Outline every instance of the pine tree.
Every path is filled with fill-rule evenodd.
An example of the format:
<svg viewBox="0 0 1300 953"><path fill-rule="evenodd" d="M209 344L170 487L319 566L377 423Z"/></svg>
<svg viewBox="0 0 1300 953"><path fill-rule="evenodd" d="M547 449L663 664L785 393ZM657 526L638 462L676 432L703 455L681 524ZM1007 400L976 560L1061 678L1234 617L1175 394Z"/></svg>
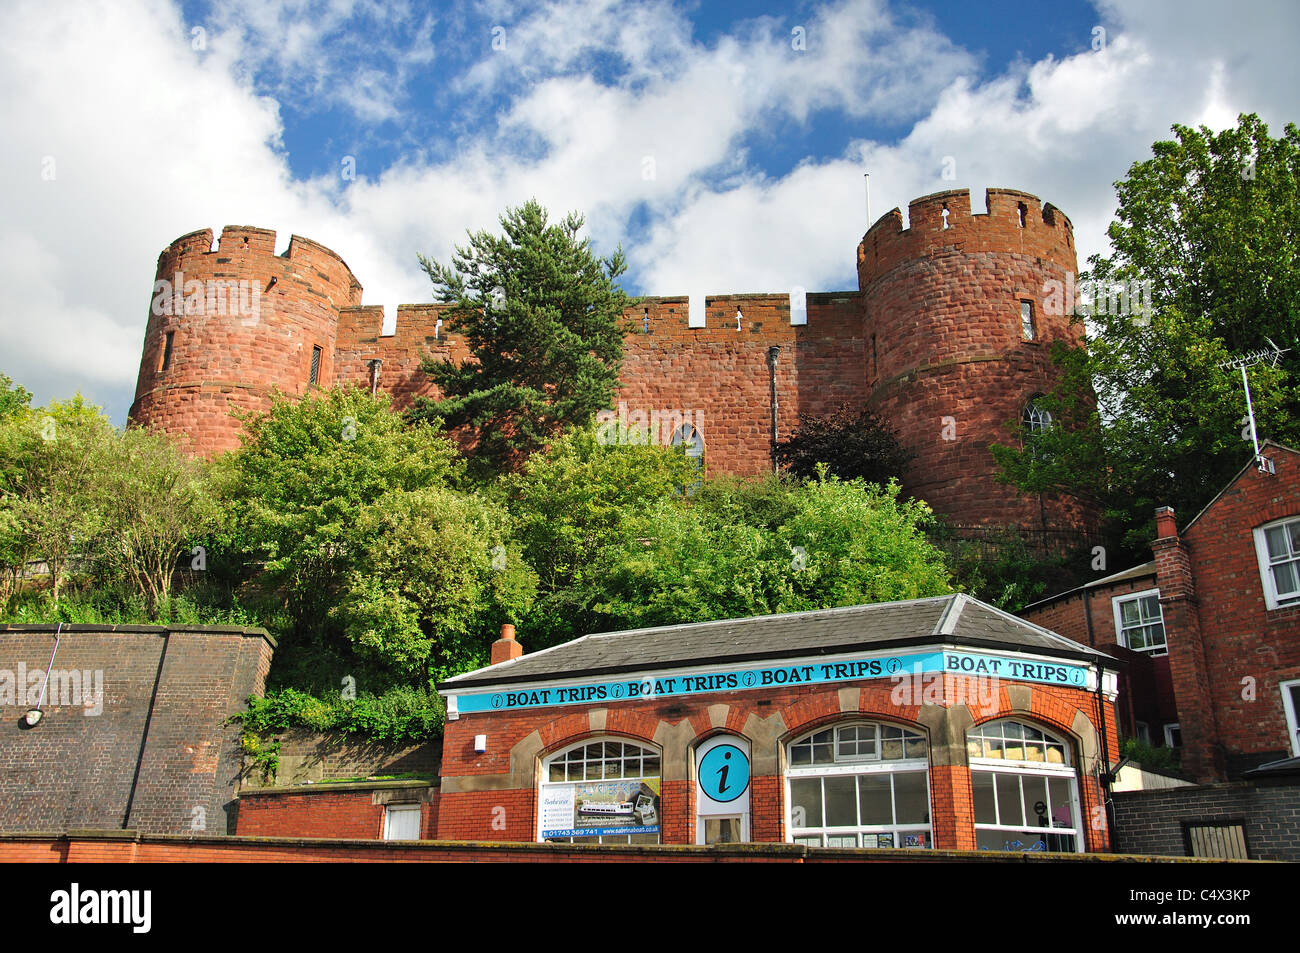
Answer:
<svg viewBox="0 0 1300 953"><path fill-rule="evenodd" d="M451 305L447 312L451 329L464 335L473 359L459 364L426 358L421 367L442 392L441 399L418 398L411 417L441 422L448 431L469 436L471 464L480 475L510 470L568 426L583 426L612 403L623 357L622 320L625 308L633 303L615 282L627 267L621 248L604 260L592 253L589 240L577 238L584 219L574 212L558 224L548 225L547 212L533 199L520 208L509 210L500 220L505 234L470 233L468 248L457 247L450 266L420 256L421 264L433 283L438 299Z"/></svg>

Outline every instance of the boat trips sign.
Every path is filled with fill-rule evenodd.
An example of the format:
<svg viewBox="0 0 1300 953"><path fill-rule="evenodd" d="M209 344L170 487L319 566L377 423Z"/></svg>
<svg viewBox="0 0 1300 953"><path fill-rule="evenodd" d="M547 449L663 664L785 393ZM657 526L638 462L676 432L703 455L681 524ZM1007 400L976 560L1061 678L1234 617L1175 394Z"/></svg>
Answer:
<svg viewBox="0 0 1300 953"><path fill-rule="evenodd" d="M898 678L921 673L945 673L1034 682L1078 688L1088 685L1088 666L1064 661L1046 661L1021 657L951 651L936 651L903 655L800 664L693 673L688 670L669 675L656 675L560 687L511 689L456 696L456 711L461 714L488 711L503 711L599 702L617 702L727 691L891 677Z"/></svg>

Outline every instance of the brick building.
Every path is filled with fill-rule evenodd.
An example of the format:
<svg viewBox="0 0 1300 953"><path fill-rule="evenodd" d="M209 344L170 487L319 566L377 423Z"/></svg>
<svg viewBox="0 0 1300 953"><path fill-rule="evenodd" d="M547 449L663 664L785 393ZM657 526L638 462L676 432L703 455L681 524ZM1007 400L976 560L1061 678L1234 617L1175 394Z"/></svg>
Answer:
<svg viewBox="0 0 1300 953"><path fill-rule="evenodd" d="M960 594L893 603L592 635L526 656L509 626L494 646L492 666L452 678L439 687L448 704L436 836L445 840L695 844L753 841L832 847L1098 851L1110 845L1101 778L1116 755L1114 659Z"/></svg>
<svg viewBox="0 0 1300 953"><path fill-rule="evenodd" d="M685 417L713 473L751 475L770 469L773 439L786 439L802 418L834 409L843 401L870 405L890 422L916 458L903 488L961 524L1008 524L1041 528L1085 525L1091 520L1072 500L1020 496L1014 488L995 482L989 443L1007 440L1006 423L1035 417L1033 400L1056 383L1048 351L1054 340L1079 341L1080 329L1070 324L1071 305L1050 289L1072 288L1076 262L1070 221L1059 210L1022 191L989 189L983 213L973 214L968 191L948 191L911 202L907 229L897 208L872 224L857 248L858 289L840 292L648 297L628 309L619 409L633 419ZM159 258L131 419L173 432L190 450L209 455L238 446L239 424L230 411L265 410L273 387L294 397L314 386L356 384L390 393L398 410L435 390L418 368L423 355L462 361L469 355L464 341L444 326L444 304L401 305L393 335L382 334L383 308L362 305L362 286L338 254L297 235L278 256L272 230L228 226L214 249L210 228L174 240Z"/></svg>
<svg viewBox="0 0 1300 953"><path fill-rule="evenodd" d="M1182 766L1188 776L1202 782L1233 780L1262 765L1300 756L1300 454L1289 448L1266 442L1263 452L1274 470L1260 470L1253 458L1200 513L1180 528L1170 508L1158 510L1153 562L1027 606L1021 617L1129 661L1128 682L1121 687L1120 715L1125 736L1144 736L1182 748Z"/></svg>

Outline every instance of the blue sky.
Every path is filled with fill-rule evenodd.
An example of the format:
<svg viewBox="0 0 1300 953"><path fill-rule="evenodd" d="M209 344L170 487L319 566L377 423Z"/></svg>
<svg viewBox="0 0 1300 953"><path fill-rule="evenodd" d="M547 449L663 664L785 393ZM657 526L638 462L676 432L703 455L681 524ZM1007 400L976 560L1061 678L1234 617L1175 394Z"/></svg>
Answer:
<svg viewBox="0 0 1300 953"><path fill-rule="evenodd" d="M157 255L171 240L194 229L239 224L275 228L279 250L297 232L340 252L365 287L365 302L387 307L432 297L415 255L445 258L467 229L492 228L503 209L535 196L556 213L581 210L599 251L623 244L631 265L625 283L634 294L852 289L855 246L867 226L861 173L872 172L872 217L939 189L993 187L1024 188L1063 209L1073 221L1081 257L1104 249L1116 180L1176 123L1224 128L1241 112L1259 112L1276 133L1300 116L1300 3L1254 0L1230 6L1205 0L926 3L850 0L785 4L656 0L421 3L405 0L227 0L223 2L11 0L0 45L0 129L0 370L29 387L39 403L81 391L121 423L132 400Z"/></svg>

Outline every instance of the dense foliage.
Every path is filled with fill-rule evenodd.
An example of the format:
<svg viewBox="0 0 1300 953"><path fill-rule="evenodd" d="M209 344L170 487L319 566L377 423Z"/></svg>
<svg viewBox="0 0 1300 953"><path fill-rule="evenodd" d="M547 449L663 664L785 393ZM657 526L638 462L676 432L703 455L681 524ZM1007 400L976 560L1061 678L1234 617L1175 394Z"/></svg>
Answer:
<svg viewBox="0 0 1300 953"><path fill-rule="evenodd" d="M1057 391L1041 400L1059 424L1022 445L1020 440L994 450L1007 478L1029 491L1064 491L1097 504L1138 545L1149 539L1155 507L1172 504L1176 512L1195 514L1250 458L1249 432L1243 428L1245 401L1240 371L1222 366L1232 356L1289 347L1276 366L1263 360L1248 369L1259 436L1294 445L1300 436L1300 246L1300 132L1290 124L1282 138L1271 138L1265 125L1253 114L1219 134L1175 125L1176 141L1156 142L1151 159L1133 164L1126 179L1118 183L1118 218L1109 228L1112 255L1090 258L1092 290L1074 320L1086 322L1087 344L1078 350L1058 346L1053 355L1064 371ZM1138 293L1109 297L1120 286ZM1092 386L1100 405L1082 396Z"/></svg>
<svg viewBox="0 0 1300 953"><path fill-rule="evenodd" d="M859 478L867 482L883 484L902 477L914 456L902 447L894 430L882 419L867 409L845 404L826 414L803 418L791 437L776 446L776 461L797 478L810 479L817 473L819 465L826 465L828 474L847 480Z"/></svg>
<svg viewBox="0 0 1300 953"><path fill-rule="evenodd" d="M547 212L534 200L500 218L504 234L471 233L468 247L456 249L450 266L420 256L439 301L447 302L450 328L464 336L474 360L462 362L425 360L422 367L443 393L440 399L419 398L412 417L440 422L449 430L468 429L474 441L468 452L477 473L497 472L514 465L555 437L566 426L583 426L612 403L623 355L622 318L629 299L615 283L626 267L621 249L605 260L595 256L588 240L577 239L584 219L573 213L557 224L548 224Z"/></svg>

